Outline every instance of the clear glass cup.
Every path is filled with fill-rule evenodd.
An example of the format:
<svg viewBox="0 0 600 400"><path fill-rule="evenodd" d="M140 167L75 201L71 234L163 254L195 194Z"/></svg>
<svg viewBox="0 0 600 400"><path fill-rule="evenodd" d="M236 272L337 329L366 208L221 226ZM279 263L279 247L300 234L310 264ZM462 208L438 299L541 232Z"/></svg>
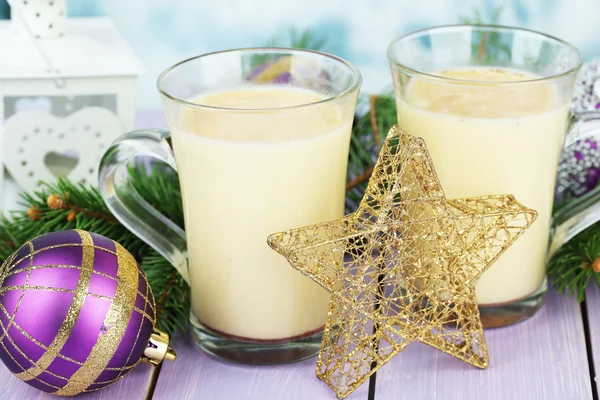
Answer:
<svg viewBox="0 0 600 400"><path fill-rule="evenodd" d="M336 57L312 51L269 48L232 50L204 55L178 63L161 74L157 83L171 131L144 130L128 133L116 141L103 157L99 178L101 192L108 206L121 222L170 261L188 282L191 289L191 323L195 341L201 349L219 358L248 364L272 364L302 360L318 353L330 297L323 289L289 267L287 261L268 248L266 238L270 233L339 218L344 214L345 183L351 130L361 78L359 72L350 64ZM167 163L179 173L184 210L185 233L143 200L131 185L127 169L142 155ZM173 149L167 141L171 137Z"/></svg>
<svg viewBox="0 0 600 400"><path fill-rule="evenodd" d="M523 204L538 211L538 217L530 229L497 260L478 282L476 290L482 321L485 327L505 326L530 317L542 306L547 286L545 268L547 257L563 243L600 218L600 210L596 207L597 193L589 196L558 215L552 215L557 166L562 147L592 132L592 121L599 118L600 114L570 116L569 106L576 77L582 63L582 56L575 47L556 38L529 30L497 26L458 25L436 27L410 33L393 41L388 48L388 57L393 77L399 126L410 134L422 137L426 142L447 198L455 198L507 193L512 194ZM549 252L549 236L552 240Z"/></svg>

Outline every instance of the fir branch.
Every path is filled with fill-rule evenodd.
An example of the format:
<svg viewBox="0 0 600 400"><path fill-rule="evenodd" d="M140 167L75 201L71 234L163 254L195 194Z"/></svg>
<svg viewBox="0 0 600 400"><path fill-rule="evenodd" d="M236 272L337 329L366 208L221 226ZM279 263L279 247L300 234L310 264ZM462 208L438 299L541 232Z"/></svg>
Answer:
<svg viewBox="0 0 600 400"><path fill-rule="evenodd" d="M600 287L600 222L584 231L570 241L565 244L556 252L548 263L547 272L552 285L557 291L568 296L576 295L578 302L584 301L586 287L592 278Z"/></svg>
<svg viewBox="0 0 600 400"><path fill-rule="evenodd" d="M300 33L295 29L293 28L288 30L286 35L279 34L267 41L266 46L271 47L291 48L296 49L302 49L318 51L326 51L325 47L327 41L325 37L317 34L310 30L306 30ZM270 54L257 54L252 57L251 62L252 69L265 64L276 57Z"/></svg>
<svg viewBox="0 0 600 400"><path fill-rule="evenodd" d="M459 17L459 21L464 24L479 25L496 25L500 23L501 15L504 9L504 5L500 5L494 9L494 11L490 14L488 18L484 18L481 13L479 9L474 7L472 16L465 16Z"/></svg>
<svg viewBox="0 0 600 400"><path fill-rule="evenodd" d="M184 333L186 329L190 311L190 295L188 285L173 267L173 266L155 251L148 246L142 255L142 266L146 274L156 300L157 308L156 313L158 329L171 333L175 332Z"/></svg>
<svg viewBox="0 0 600 400"><path fill-rule="evenodd" d="M145 246L141 252L142 267L145 271L157 303L157 324L158 328L170 333L176 332L184 333L186 329L190 311L190 288L172 265L152 248ZM149 172L143 166L130 172L133 184L136 189L148 203L184 230L184 215L178 178L169 167L156 163Z"/></svg>
<svg viewBox="0 0 600 400"><path fill-rule="evenodd" d="M141 241L134 236L114 219L105 205L99 192L95 189L80 184L76 185L65 179L60 179L54 184L43 183L41 189L31 194L22 193L20 203L26 209L10 212L8 218L3 218L0 222L0 237L10 241L10 245L4 241L0 240L0 257L6 258L15 250L27 241L42 234L55 231L69 229L78 229L91 230L115 240L128 249L141 246ZM49 206L48 199L55 194L65 202L65 208L54 208ZM73 209L80 210L74 219L69 220L68 215ZM31 210L35 210L35 219L31 218ZM113 218L109 222L106 218Z"/></svg>
<svg viewBox="0 0 600 400"><path fill-rule="evenodd" d="M510 46L502 42L501 35L496 32L484 32L474 35L473 43L473 54L476 54L480 62L490 63L499 58L505 58L510 56L511 52ZM500 4L491 14L488 18L484 18L478 8L474 8L472 17L459 17L460 23L476 25L497 25L500 21L504 7Z"/></svg>
<svg viewBox="0 0 600 400"><path fill-rule="evenodd" d="M348 164L346 203L345 209L347 213L354 212L361 201L383 142L390 128L397 123L396 106L393 93L386 93L381 95L374 95L369 98L369 111L355 120L352 131ZM368 101L362 97L361 102Z"/></svg>

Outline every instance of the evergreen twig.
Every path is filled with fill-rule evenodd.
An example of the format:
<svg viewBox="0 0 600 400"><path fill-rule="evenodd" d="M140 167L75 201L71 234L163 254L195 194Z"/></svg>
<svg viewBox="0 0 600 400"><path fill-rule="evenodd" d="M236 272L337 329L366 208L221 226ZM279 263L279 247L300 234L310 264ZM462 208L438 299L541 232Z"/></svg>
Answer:
<svg viewBox="0 0 600 400"><path fill-rule="evenodd" d="M549 262L547 270L550 281L553 287L559 292L569 296L575 295L579 303L585 299L585 290L590 281L593 280L600 286L600 222L584 231L558 249Z"/></svg>

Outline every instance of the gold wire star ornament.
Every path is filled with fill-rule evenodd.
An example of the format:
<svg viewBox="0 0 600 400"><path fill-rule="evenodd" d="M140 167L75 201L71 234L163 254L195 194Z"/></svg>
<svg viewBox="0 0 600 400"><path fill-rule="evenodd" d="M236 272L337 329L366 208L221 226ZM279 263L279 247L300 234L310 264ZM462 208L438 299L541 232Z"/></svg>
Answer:
<svg viewBox="0 0 600 400"><path fill-rule="evenodd" d="M535 220L538 213L521 205L510 194L453 200L446 199L423 140L407 134L394 126L389 132L358 210L338 220L274 234L268 238L269 245L286 258L293 267L312 279L332 294L328 316L316 370L317 376L330 386L341 400L363 383L379 368L413 341L425 343L477 367L486 368L488 364L487 348L475 296L475 284L481 275Z"/></svg>

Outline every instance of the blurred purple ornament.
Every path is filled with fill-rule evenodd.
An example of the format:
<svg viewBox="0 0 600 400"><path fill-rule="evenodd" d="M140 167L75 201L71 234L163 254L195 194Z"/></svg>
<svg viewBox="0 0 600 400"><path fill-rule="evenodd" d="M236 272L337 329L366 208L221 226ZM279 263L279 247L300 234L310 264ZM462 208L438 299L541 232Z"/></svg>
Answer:
<svg viewBox="0 0 600 400"><path fill-rule="evenodd" d="M591 139L586 139L572 144L562 155L557 174L556 201L559 203L569 198L575 197L579 197L596 187L600 178L600 159L598 151L598 141Z"/></svg>
<svg viewBox="0 0 600 400"><path fill-rule="evenodd" d="M273 79L272 83L278 84L282 84L289 83L292 81L292 76L291 72L288 71L284 71L278 75Z"/></svg>
<svg viewBox="0 0 600 400"><path fill-rule="evenodd" d="M574 112L593 111L600 109L600 60L595 60L585 64L582 68L577 80L571 104L571 108Z"/></svg>
<svg viewBox="0 0 600 400"><path fill-rule="evenodd" d="M292 55L282 55L278 54L263 60L255 66L246 77L246 81L262 84L291 84L295 86L300 87L310 84L311 86L306 88L313 90L321 91L327 94L330 89L330 77L328 72L324 68L322 63L313 62L300 58L296 58ZM322 81L321 85L315 86L315 82Z"/></svg>
<svg viewBox="0 0 600 400"><path fill-rule="evenodd" d="M0 358L14 375L32 386L49 393L68 396L100 389L118 380L131 371L145 354L156 355L154 340L158 334L153 332L155 321L155 301L145 276L131 254L116 242L96 234L78 230L69 230L42 235L26 243L0 266ZM167 357L168 345L158 344L166 349L161 359Z"/></svg>
<svg viewBox="0 0 600 400"><path fill-rule="evenodd" d="M570 198L579 197L587 193L598 185L600 178L600 163L599 140L595 138L589 138L575 143L564 151L559 162L555 195L555 202L559 204ZM571 104L571 110L575 113L600 110L600 60L595 60L584 65L577 80Z"/></svg>

